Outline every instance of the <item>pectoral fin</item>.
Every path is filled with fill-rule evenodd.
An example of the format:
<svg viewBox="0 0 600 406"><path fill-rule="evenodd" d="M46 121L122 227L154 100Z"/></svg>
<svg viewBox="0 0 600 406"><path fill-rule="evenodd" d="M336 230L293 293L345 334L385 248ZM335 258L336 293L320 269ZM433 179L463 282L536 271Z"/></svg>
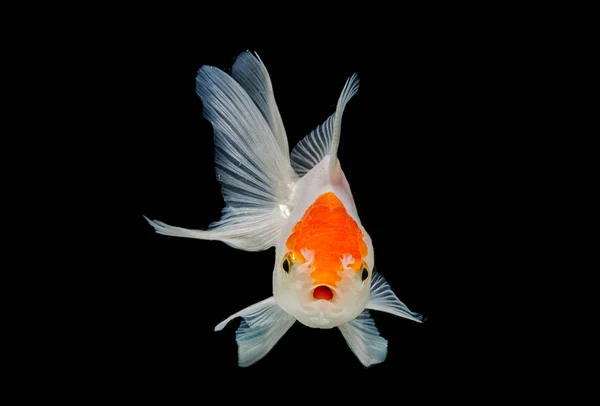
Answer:
<svg viewBox="0 0 600 406"><path fill-rule="evenodd" d="M410 311L406 305L401 301L397 297L385 279L379 274L373 271L373 278L371 284L370 296L366 306L367 309L376 310L389 313L394 315L412 320L418 322L423 322L423 316L418 313Z"/></svg>
<svg viewBox="0 0 600 406"><path fill-rule="evenodd" d="M244 318L236 332L236 339L238 346L238 362L239 366L244 367L251 365L263 358L274 346L294 323L296 319L284 311L276 302L274 296L248 307L232 315L220 323L215 327L215 331L219 331L223 329L229 321L237 317Z"/></svg>
<svg viewBox="0 0 600 406"><path fill-rule="evenodd" d="M375 325L373 320L366 309L356 318L349 322L340 325L339 328L346 341L353 352L364 366L370 366L384 361L387 355L387 340L380 336L379 332Z"/></svg>

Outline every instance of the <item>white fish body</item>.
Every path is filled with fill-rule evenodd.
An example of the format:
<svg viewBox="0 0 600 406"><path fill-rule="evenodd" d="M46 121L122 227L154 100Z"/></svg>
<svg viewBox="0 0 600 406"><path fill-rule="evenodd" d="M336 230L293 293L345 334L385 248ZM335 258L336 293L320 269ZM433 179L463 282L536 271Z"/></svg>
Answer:
<svg viewBox="0 0 600 406"><path fill-rule="evenodd" d="M148 220L158 233L173 236L222 241L235 248L251 251L263 250L275 246L276 258L273 271L273 296L233 314L215 327L218 332L232 319L242 316L242 322L236 333L239 366L248 366L263 358L296 321L313 328L339 328L351 349L364 366L382 362L387 356L387 341L380 336L368 310L378 310L420 322L423 317L409 310L396 296L382 276L374 272L374 258L372 241L360 221L348 182L337 158L342 114L346 104L358 89L358 77L354 75L346 82L334 114L301 141L293 150L290 158L286 133L274 97L271 82L265 66L256 55L245 51L237 57L230 76L215 67L203 66L197 76L197 91L203 102L205 116L213 125L216 149L215 158L216 170L226 204L220 221L211 224L208 230L191 230L170 226L158 221Z"/></svg>

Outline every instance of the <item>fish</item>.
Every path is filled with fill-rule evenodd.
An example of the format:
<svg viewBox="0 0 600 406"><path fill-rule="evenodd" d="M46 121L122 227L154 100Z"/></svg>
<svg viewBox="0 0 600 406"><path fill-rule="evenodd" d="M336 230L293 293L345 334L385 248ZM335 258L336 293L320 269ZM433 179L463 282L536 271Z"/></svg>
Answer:
<svg viewBox="0 0 600 406"><path fill-rule="evenodd" d="M225 203L220 220L211 223L206 230L195 230L172 226L144 216L157 233L168 236L220 241L236 249L250 251L262 251L275 247L275 259L272 274L272 296L232 314L217 325L214 331L221 331L233 319L242 318L235 334L238 348L238 366L250 366L265 357L296 321L310 328L327 329L338 328L350 349L365 368L383 362L387 355L387 341L380 334L369 311L384 312L420 323L424 320L422 315L412 311L399 299L383 276L375 271L373 242L361 222L348 181L342 169L338 155L343 113L350 99L357 93L360 81L356 72L347 79L337 102L335 112L294 146L290 153L286 131L275 99L271 79L265 65L256 52L244 51L237 56L229 74L214 66L203 65L196 75L196 91L202 102L204 118L212 124L215 150L215 170Z"/></svg>

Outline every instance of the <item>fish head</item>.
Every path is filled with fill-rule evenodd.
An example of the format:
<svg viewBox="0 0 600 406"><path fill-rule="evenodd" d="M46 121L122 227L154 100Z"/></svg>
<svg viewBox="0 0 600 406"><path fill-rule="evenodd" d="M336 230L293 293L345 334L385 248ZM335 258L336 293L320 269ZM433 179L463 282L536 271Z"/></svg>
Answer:
<svg viewBox="0 0 600 406"><path fill-rule="evenodd" d="M369 294L374 260L371 238L346 212L341 210L329 201L327 206L309 212L308 221L306 216L296 226L283 247L279 247L273 275L274 296L281 307L303 324L315 328L334 328L355 318L365 309Z"/></svg>

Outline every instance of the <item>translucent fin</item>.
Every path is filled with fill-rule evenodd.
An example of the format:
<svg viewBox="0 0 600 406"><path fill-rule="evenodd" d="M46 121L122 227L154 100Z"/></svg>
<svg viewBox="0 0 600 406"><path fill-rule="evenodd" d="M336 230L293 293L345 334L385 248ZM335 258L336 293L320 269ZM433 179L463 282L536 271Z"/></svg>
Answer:
<svg viewBox="0 0 600 406"><path fill-rule="evenodd" d="M373 320L366 309L358 317L351 321L340 325L339 328L346 341L353 352L364 366L370 366L384 361L387 355L387 340L380 336L379 332L375 325Z"/></svg>
<svg viewBox="0 0 600 406"><path fill-rule="evenodd" d="M240 54L236 59L232 69L232 77L238 82L251 98L269 125L274 136L284 156L289 159L289 149L287 137L283 124L275 99L271 81L267 69L257 54L247 51Z"/></svg>
<svg viewBox="0 0 600 406"><path fill-rule="evenodd" d="M149 220L150 224L160 233L166 235L222 241L236 248L252 251L263 250L275 245L276 239L284 221L291 210L288 200L291 195L294 182L298 179L289 162L289 157L282 152L267 122L253 101L243 88L231 77L216 67L203 66L196 77L196 89L203 102L205 117L212 123L214 132L216 176L222 186L222 192L226 205L222 212L220 221L212 223L207 230L189 230Z"/></svg>
<svg viewBox="0 0 600 406"><path fill-rule="evenodd" d="M336 112L332 115L322 124L314 130L297 144L292 151L291 156L291 162L294 169L298 175L302 176L308 172L328 154L332 155L332 160L330 164L330 174L333 170L336 176L340 175L337 170L337 153L341 130L341 120L345 106L358 90L359 84L359 80L357 74L353 74L347 81L338 100Z"/></svg>
<svg viewBox="0 0 600 406"><path fill-rule="evenodd" d="M324 123L319 126L297 144L294 148L291 154L291 165L299 176L303 176L322 160L329 152L333 133L334 113Z"/></svg>
<svg viewBox="0 0 600 406"><path fill-rule="evenodd" d="M371 282L370 296L366 306L367 309L375 310L389 313L394 315L412 320L418 322L422 322L423 316L418 313L410 311L406 305L398 299L385 279L379 274L373 271L373 278Z"/></svg>
<svg viewBox="0 0 600 406"><path fill-rule="evenodd" d="M277 305L274 297L271 297L232 315L215 327L215 331L219 331L223 329L228 322L237 317L243 317L243 320L236 332L236 339L238 346L238 362L239 366L244 367L251 365L264 357L274 346L294 323L296 319L287 313Z"/></svg>
<svg viewBox="0 0 600 406"><path fill-rule="evenodd" d="M156 220L151 220L145 216L144 217L157 233L169 236L209 240L214 240L221 241L235 248L248 251L255 251L264 250L274 245L274 240L278 234L281 228L281 223L274 216L272 212L257 210L249 211L244 215L231 218L228 224L218 225L224 221L210 224L210 230L200 230L188 229L172 226ZM223 211L223 218L229 210L227 206Z"/></svg>
<svg viewBox="0 0 600 406"><path fill-rule="evenodd" d="M348 102L358 90L359 86L359 80L357 75L355 72L347 81L343 89L337 104L333 127L333 136L330 147L330 152L331 158L329 166L329 172L333 182L337 182L341 175L341 171L337 162L337 154L341 131L341 122L345 106Z"/></svg>

